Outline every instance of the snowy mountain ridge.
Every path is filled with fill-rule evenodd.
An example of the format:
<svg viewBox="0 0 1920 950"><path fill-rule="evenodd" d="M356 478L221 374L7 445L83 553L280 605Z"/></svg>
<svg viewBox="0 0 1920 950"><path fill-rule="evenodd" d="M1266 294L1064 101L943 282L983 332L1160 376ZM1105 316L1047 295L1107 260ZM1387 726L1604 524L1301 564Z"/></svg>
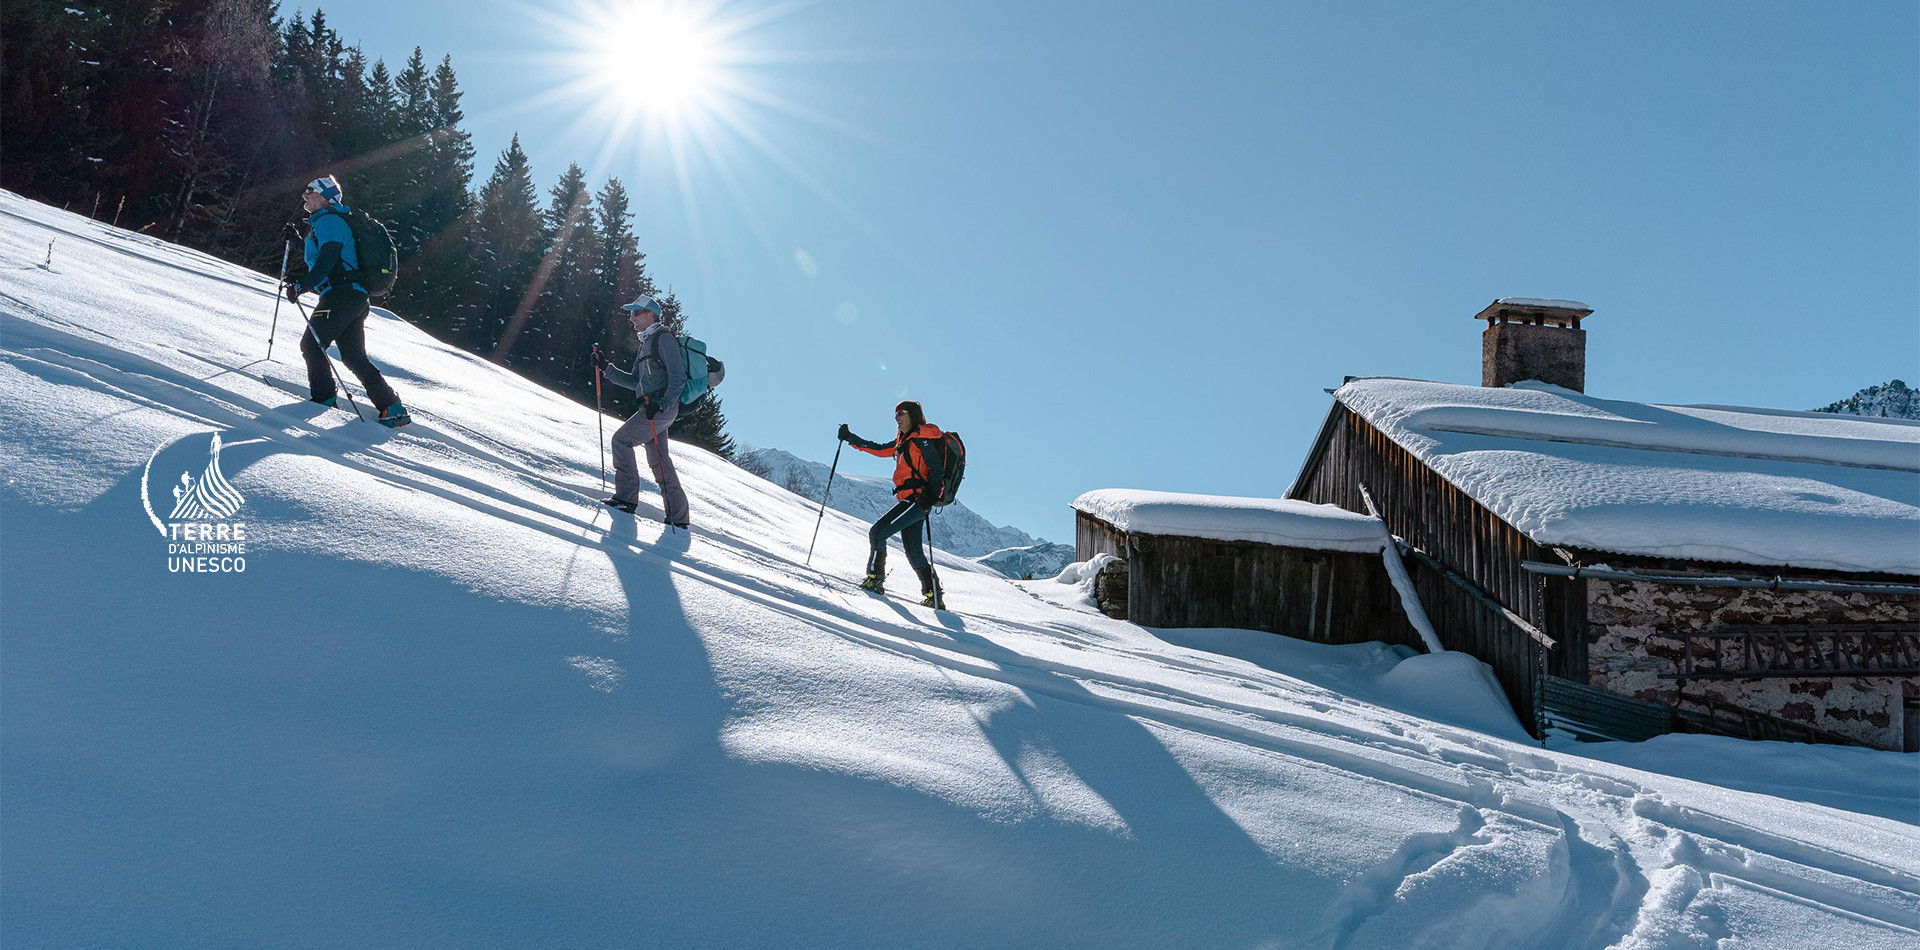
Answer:
<svg viewBox="0 0 1920 950"><path fill-rule="evenodd" d="M1084 583L1014 582L943 551L938 560L953 613L863 594L844 580L865 558L866 522L830 511L806 567L815 506L705 451L675 444L695 530L667 530L649 483L637 518L601 507L595 413L380 312L367 322L368 347L417 420L397 431L301 400L297 312L280 311L276 362L263 359L277 298L272 278L0 191L0 629L0 925L8 946L455 946L1321 948L1910 948L1920 934L1920 836L1914 756L1678 735L1637 746L1541 747L1524 734L1476 660L1369 645L1330 646L1243 630L1151 630L1099 615ZM179 574L175 547L215 522L166 523L168 487L213 470L238 497L216 543L244 546L242 570Z"/></svg>
<svg viewBox="0 0 1920 950"><path fill-rule="evenodd" d="M1847 398L1830 404L1814 411L1891 418L1920 419L1920 394L1899 378L1888 382L1867 387Z"/></svg>
<svg viewBox="0 0 1920 950"><path fill-rule="evenodd" d="M932 517L935 547L982 562L1010 577L1052 577L1073 560L1073 547L1035 538L1016 528L995 526L957 500L951 505L937 510ZM737 453L736 462L743 468L818 505L831 467L776 448L757 448ZM869 522L875 521L896 504L891 479L834 472L829 507Z"/></svg>

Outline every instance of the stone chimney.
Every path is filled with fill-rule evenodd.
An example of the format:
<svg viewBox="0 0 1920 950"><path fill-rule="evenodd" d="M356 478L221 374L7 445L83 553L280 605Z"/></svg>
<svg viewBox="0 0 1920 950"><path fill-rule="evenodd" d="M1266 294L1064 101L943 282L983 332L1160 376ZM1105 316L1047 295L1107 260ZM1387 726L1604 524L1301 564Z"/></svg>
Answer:
<svg viewBox="0 0 1920 950"><path fill-rule="evenodd" d="M1499 298L1474 317L1489 324L1482 337L1484 387L1503 387L1520 381L1536 380L1583 392L1585 383L1585 332L1580 326L1582 319L1591 314L1593 309L1576 301L1528 298Z"/></svg>

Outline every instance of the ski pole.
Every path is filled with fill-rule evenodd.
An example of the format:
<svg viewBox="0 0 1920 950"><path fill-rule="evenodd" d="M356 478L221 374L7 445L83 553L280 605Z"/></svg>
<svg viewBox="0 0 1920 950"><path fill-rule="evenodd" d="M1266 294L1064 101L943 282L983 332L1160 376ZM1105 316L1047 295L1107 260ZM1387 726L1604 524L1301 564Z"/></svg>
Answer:
<svg viewBox="0 0 1920 950"><path fill-rule="evenodd" d="M805 564L810 567L810 559L814 549L827 504L827 500L830 496L832 481L837 468L837 464L840 453L845 443L837 440L835 454L823 495L819 514L816 521L816 528L806 558Z"/></svg>
<svg viewBox="0 0 1920 950"><path fill-rule="evenodd" d="M323 358L327 360L329 368L341 393L345 394L357 417L364 421L364 416L359 409L357 403L332 360L326 353L326 345L321 338L302 304L296 299L294 303L297 309L301 314L310 334L320 347Z"/></svg>
<svg viewBox="0 0 1920 950"><path fill-rule="evenodd" d="M600 469L603 491L607 490L606 479L606 442L604 434L604 411L602 401L600 359L597 344L592 347L595 369L596 413L599 430Z"/></svg>
<svg viewBox="0 0 1920 950"><path fill-rule="evenodd" d="M277 331L277 318L281 302L285 295L285 289L286 275L291 248L291 239L283 242L283 255L279 278L279 286L280 292L276 294L276 303L269 338L266 360L272 361L271 355Z"/></svg>

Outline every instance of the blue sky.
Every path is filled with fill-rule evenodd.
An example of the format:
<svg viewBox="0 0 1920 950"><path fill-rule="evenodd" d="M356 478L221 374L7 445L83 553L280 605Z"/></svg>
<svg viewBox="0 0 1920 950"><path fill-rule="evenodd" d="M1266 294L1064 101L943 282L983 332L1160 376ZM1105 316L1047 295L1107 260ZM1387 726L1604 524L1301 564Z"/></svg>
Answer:
<svg viewBox="0 0 1920 950"><path fill-rule="evenodd" d="M1908 3L1303 4L1055 2L729 3L712 17L755 21L730 42L729 80L759 91L726 107L735 124L690 112L677 167L658 130L621 134L595 97L535 98L566 82L568 0L534 7L486 0L447 5L346 0L321 5L342 35L396 65L415 46L454 57L483 176L517 130L544 191L571 160L637 191L637 229L654 275L684 299L695 331L729 364L724 403L737 439L826 461L838 422L880 438L901 395L922 399L931 421L964 434L971 450L965 501L991 519L1071 542L1071 498L1100 486L1277 496L1295 473L1343 375L1395 375L1478 383L1478 310L1498 296L1567 297L1590 303L1588 391L1625 399L1809 408L1920 370L1920 9ZM842 467L879 475L887 464L858 455Z"/></svg>

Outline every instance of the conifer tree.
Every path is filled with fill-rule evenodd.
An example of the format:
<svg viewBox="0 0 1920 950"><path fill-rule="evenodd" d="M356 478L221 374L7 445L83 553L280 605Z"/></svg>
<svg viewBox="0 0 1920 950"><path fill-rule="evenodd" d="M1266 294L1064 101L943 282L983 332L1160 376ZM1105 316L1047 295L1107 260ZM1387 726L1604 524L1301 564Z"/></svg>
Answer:
<svg viewBox="0 0 1920 950"><path fill-rule="evenodd" d="M394 217L390 225L397 250L403 260L412 256L424 245L429 235L423 206L430 188L431 134L435 126L430 80L421 48L416 46L395 81L397 114L395 155L390 163L394 170Z"/></svg>
<svg viewBox="0 0 1920 950"><path fill-rule="evenodd" d="M416 235L419 243L410 247L401 245L403 273L410 274L408 289L397 300L413 314L415 322L430 329L451 326L458 303L452 289L463 283L472 269L472 197L469 191L474 164L470 135L458 126L465 116L459 105L462 96L449 57L443 57L428 85L429 129L418 134L417 148L397 161L414 171L409 183L414 188L412 204L401 217L403 227ZM399 146L404 153L416 143L408 140Z"/></svg>
<svg viewBox="0 0 1920 950"><path fill-rule="evenodd" d="M0 60L0 115L6 118L5 148L0 148L0 186L57 201L84 200L90 210L95 174L88 159L103 155L98 147L106 134L102 115L94 109L93 93L105 78L101 64L112 21L104 4L82 0L12 0L0 5L0 34L6 45Z"/></svg>
<svg viewBox="0 0 1920 950"><path fill-rule="evenodd" d="M170 211L169 237L181 241L191 220L206 221L205 204L230 185L245 160L251 136L243 131L246 120L258 114L258 99L267 95L272 27L267 0L230 0L207 7L197 19L184 23L161 53L178 100L161 128L175 179Z"/></svg>
<svg viewBox="0 0 1920 950"><path fill-rule="evenodd" d="M365 119L381 143L389 143L399 139L399 107L396 86L383 58L375 61L369 73L367 81L367 106L365 112Z"/></svg>
<svg viewBox="0 0 1920 950"><path fill-rule="evenodd" d="M598 294L597 273L603 253L583 170L573 163L549 193L550 201L541 218L546 250L514 318L503 334L495 360L536 367L537 373L564 389L578 390L589 377L585 373L587 351L591 344L592 315L588 309Z"/></svg>
<svg viewBox="0 0 1920 950"><path fill-rule="evenodd" d="M597 195L596 218L601 234L603 256L600 271L600 294L592 308L594 322L592 339L607 354L620 352L632 337L626 321L620 317L618 307L642 293L653 295L656 289L646 270L645 260L631 226L630 200L624 185L616 178L610 178Z"/></svg>
<svg viewBox="0 0 1920 950"><path fill-rule="evenodd" d="M473 276L460 300L466 312L457 314L453 331L462 345L475 352L490 353L538 264L541 230L530 166L516 134L502 153L480 195L472 233Z"/></svg>
<svg viewBox="0 0 1920 950"><path fill-rule="evenodd" d="M435 233L471 211L470 185L472 177L474 153L470 134L459 127L465 115L459 104L462 97L449 55L444 57L434 73L430 94L432 109L431 177L427 183L423 225L429 233Z"/></svg>

